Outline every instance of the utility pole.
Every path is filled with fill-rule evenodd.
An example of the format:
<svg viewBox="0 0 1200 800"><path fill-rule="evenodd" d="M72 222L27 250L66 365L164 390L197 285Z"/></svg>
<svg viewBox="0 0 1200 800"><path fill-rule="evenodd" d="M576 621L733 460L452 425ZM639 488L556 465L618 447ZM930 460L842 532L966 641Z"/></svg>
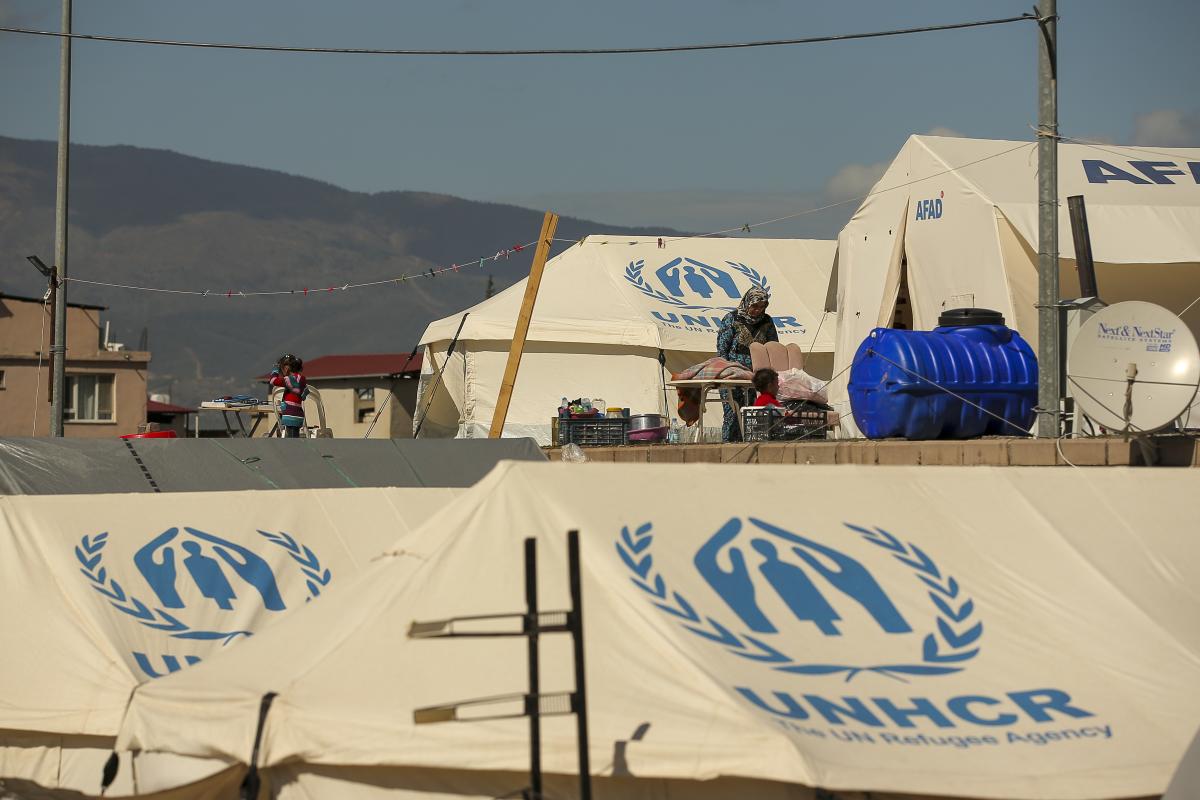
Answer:
<svg viewBox="0 0 1200 800"><path fill-rule="evenodd" d="M1039 202L1038 225L1038 354L1039 372L1037 437L1056 438L1061 434L1060 412L1061 394L1059 359L1061 342L1057 306L1060 300L1059 275L1057 146L1058 140L1057 50L1056 33L1056 0L1038 0L1038 13L1038 188Z"/></svg>
<svg viewBox="0 0 1200 800"><path fill-rule="evenodd" d="M56 191L56 219L54 265L57 270L57 286L51 346L50 350L54 365L51 383L52 403L50 426L50 436L62 437L64 433L63 414L64 407L67 315L67 266L68 182L70 123L71 56L72 39L68 36L63 36L60 45L59 118ZM62 0L62 33L72 33L72 0Z"/></svg>

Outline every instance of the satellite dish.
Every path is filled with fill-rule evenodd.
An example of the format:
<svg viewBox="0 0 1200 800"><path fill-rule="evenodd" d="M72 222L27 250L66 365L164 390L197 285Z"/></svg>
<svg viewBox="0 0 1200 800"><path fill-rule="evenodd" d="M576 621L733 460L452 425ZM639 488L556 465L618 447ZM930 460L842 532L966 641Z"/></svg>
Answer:
<svg viewBox="0 0 1200 800"><path fill-rule="evenodd" d="M1111 430L1124 430L1127 424L1133 433L1151 432L1168 426L1191 408L1200 386L1200 350L1191 331L1180 318L1161 306L1141 301L1128 301L1114 304L1099 311L1084 322L1071 344L1067 364L1068 383L1078 406L1094 422Z"/></svg>

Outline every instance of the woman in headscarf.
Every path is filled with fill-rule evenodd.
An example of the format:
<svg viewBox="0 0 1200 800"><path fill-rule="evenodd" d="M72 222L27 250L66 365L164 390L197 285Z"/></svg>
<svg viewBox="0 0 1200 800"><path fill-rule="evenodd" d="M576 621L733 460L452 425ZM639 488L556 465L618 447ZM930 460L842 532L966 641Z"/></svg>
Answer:
<svg viewBox="0 0 1200 800"><path fill-rule="evenodd" d="M752 342L766 343L780 341L773 319L766 312L769 300L768 293L763 289L754 286L744 294L737 309L725 315L720 322L717 337L717 356L738 363L749 370L753 369L749 347ZM723 441L741 441L741 433L733 406L727 401L724 405ZM745 407L752 401L750 390L733 390L737 402Z"/></svg>

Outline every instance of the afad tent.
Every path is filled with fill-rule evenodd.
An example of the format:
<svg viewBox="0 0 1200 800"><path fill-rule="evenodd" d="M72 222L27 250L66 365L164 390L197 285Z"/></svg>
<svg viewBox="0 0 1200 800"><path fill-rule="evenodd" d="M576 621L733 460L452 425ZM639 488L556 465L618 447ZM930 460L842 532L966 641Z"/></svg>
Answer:
<svg viewBox="0 0 1200 800"><path fill-rule="evenodd" d="M832 241L736 238L671 238L588 236L546 264L504 430L504 436L529 436L546 445L550 440L550 423L563 396L601 398L610 405L630 408L633 413L665 413L676 405L673 396L664 402L664 372L658 361L664 351L668 370L676 370L715 356L718 322L754 285L766 289L782 342L795 342L811 353L808 371L828 378L832 360L834 323L821 312L835 247ZM484 437L488 434L526 284L523 280L483 303L431 324L420 340L425 349L418 409L430 405L420 436ZM464 314L468 314L453 356L446 362L445 355ZM443 376L430 403L430 393L437 380L435 369Z"/></svg>
<svg viewBox="0 0 1200 800"><path fill-rule="evenodd" d="M379 554L465 490L459 489L340 489L0 498L0 668L0 779L28 779L45 786L96 792L130 694L147 682L236 649L261 628L349 580ZM223 764L150 757L122 770L113 792L147 791L211 772Z"/></svg>
<svg viewBox="0 0 1200 800"><path fill-rule="evenodd" d="M528 725L521 719L414 725L415 709L526 690L526 647L522 639L409 639L410 622L522 610L522 538L537 536L541 609L568 608L565 531L580 528L591 752L600 798L811 798L808 787L1022 800L1138 797L1163 792L1200 719L1200 543L1185 512L1196 481L1180 472L958 468L763 467L588 465L506 463L357 579L227 654L144 687L133 697L119 740L123 747L248 763L259 729L258 763L274 797L287 798L513 797L527 779ZM559 716L544 721L544 761L552 797L571 797L576 761L574 720ZM545 693L574 687L568 637L542 637L541 686ZM278 693L260 726L260 699Z"/></svg>
<svg viewBox="0 0 1200 800"><path fill-rule="evenodd" d="M838 238L836 301L826 305L838 310L835 374L848 368L860 343L874 327L934 328L942 310L970 306L996 309L1037 349L1038 242L1037 152L1035 143L912 135ZM1060 144L1058 148L1060 274L1063 299L1080 296L1066 197L1085 196L1100 296L1109 303L1132 299L1155 302L1179 314L1200 292L1200 149ZM845 405L848 374L841 374L831 388L831 398L840 401L844 434L858 433ZM1200 302L1183 316L1193 332L1200 334Z"/></svg>

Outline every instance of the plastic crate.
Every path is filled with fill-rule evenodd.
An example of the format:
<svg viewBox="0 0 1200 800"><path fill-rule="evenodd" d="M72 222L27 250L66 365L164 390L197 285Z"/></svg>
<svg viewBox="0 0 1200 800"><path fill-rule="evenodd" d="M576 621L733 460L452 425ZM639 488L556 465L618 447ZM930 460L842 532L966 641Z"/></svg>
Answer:
<svg viewBox="0 0 1200 800"><path fill-rule="evenodd" d="M626 444L630 420L626 418L613 418L598 417L585 419L558 419L558 446L574 443L582 447L601 446L617 446Z"/></svg>
<svg viewBox="0 0 1200 800"><path fill-rule="evenodd" d="M784 410L778 407L746 407L742 409L743 440L747 442L806 439L825 439L828 431L826 411L801 404L790 408L791 416L785 416Z"/></svg>

